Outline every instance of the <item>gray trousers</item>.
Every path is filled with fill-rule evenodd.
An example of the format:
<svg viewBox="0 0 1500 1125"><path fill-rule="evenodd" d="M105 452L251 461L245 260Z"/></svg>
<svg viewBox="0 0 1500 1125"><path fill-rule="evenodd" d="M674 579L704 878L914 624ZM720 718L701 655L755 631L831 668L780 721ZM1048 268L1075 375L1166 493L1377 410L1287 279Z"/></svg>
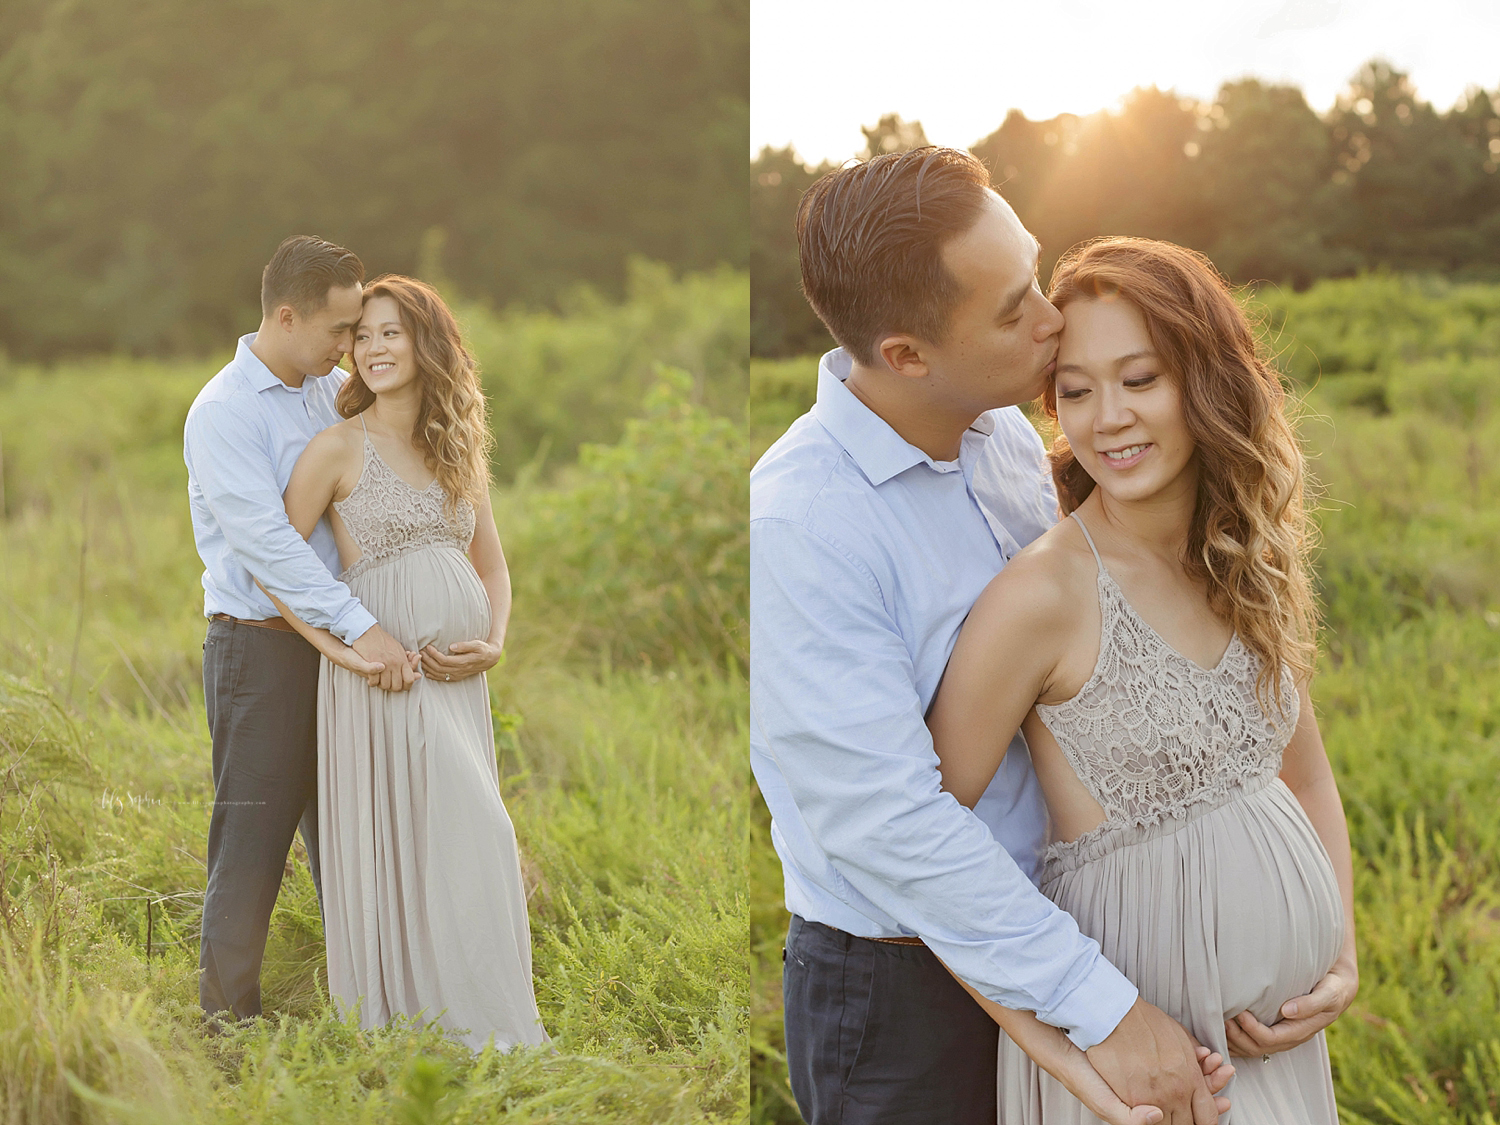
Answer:
<svg viewBox="0 0 1500 1125"><path fill-rule="evenodd" d="M790 1083L807 1125L997 1125L996 1093L999 1028L926 947L874 941L792 915L786 944L783 980L785 1041Z"/></svg>
<svg viewBox="0 0 1500 1125"><path fill-rule="evenodd" d="M261 1014L260 973L270 921L292 843L299 824L322 906L318 843L316 717L319 653L298 634L210 619L203 651L203 676L215 795L207 848L207 882L200 951L200 1003L206 1014L228 1010L237 1019Z"/></svg>

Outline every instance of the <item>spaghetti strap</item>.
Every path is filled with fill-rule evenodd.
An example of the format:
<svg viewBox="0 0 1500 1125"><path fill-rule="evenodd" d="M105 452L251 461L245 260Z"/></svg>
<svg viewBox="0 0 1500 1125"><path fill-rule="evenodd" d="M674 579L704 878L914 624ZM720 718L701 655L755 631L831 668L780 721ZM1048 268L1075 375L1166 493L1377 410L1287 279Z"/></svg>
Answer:
<svg viewBox="0 0 1500 1125"><path fill-rule="evenodd" d="M1092 538L1086 526L1076 510L1069 514L1079 526L1096 560L1096 563L1101 574L1108 574Z"/></svg>
<svg viewBox="0 0 1500 1125"><path fill-rule="evenodd" d="M368 432L364 417L364 412L360 411L359 416L366 440L368 440Z"/></svg>

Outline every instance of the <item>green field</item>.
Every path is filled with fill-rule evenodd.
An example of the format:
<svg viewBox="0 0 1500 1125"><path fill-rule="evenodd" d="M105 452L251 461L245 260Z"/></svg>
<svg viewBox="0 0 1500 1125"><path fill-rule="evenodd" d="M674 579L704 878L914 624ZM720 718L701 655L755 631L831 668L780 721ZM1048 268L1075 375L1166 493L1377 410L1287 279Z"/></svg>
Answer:
<svg viewBox="0 0 1500 1125"><path fill-rule="evenodd" d="M494 506L517 590L506 661L489 675L504 796L518 833L530 903L538 1002L556 1049L475 1055L435 1031L405 1026L368 1033L338 1019L327 999L318 906L303 857L290 859L273 922L263 981L267 1017L214 1039L198 1031L196 966L211 788L199 666L203 619L181 458L181 426L193 394L228 356L169 363L100 360L45 370L0 367L0 981L0 1122L482 1122L741 1122L748 1102L745 700L746 438L734 403L744 403L747 282L741 273L675 278L643 264L623 305L579 293L566 316L460 310L484 366L501 442Z"/></svg>
<svg viewBox="0 0 1500 1125"><path fill-rule="evenodd" d="M1378 276L1319 283L1303 294L1264 291L1251 301L1302 409L1301 430L1318 490L1319 584L1325 617L1320 672L1312 687L1323 733L1347 808L1355 856L1361 990L1355 1005L1328 1035L1342 1116L1349 1125L1495 1125L1500 1113L1500 602L1500 287ZM752 1118L758 1122L797 1122L780 1055L780 948L785 926L779 865L770 847L765 807L757 800L751 825L752 1033ZM814 398L816 358L751 363L752 444L763 450Z"/></svg>

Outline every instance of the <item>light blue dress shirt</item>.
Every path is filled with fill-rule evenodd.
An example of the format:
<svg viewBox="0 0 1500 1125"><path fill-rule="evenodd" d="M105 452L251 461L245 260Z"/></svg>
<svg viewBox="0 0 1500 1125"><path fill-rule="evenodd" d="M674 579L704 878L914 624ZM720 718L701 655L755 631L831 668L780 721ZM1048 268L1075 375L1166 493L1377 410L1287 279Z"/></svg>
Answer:
<svg viewBox="0 0 1500 1125"><path fill-rule="evenodd" d="M240 337L234 359L202 388L189 411L183 432L190 507L197 549L206 568L202 578L205 617L220 613L249 620L280 616L274 605L255 584L256 578L305 621L351 643L377 621L334 575L341 572L337 548L326 518L305 542L288 521L282 498L295 462L313 436L341 419L333 403L345 376L338 368L328 376L306 376L300 389L287 386L249 349L255 334Z"/></svg>
<svg viewBox="0 0 1500 1125"><path fill-rule="evenodd" d="M762 458L751 473L751 758L754 773L772 816L772 839L783 864L787 908L794 913L866 938L919 935L951 968L987 997L1007 1007L1034 1011L1084 1050L1107 1037L1136 1000L1136 989L1035 885L1046 834L1046 810L1024 740L1017 734L1001 768L972 812L943 790L925 716L970 605L1007 560L1054 522L1056 507L1041 441L1018 408L990 411L965 434L957 462L937 462L907 442L843 386L852 362L839 348L821 361L816 404Z"/></svg>

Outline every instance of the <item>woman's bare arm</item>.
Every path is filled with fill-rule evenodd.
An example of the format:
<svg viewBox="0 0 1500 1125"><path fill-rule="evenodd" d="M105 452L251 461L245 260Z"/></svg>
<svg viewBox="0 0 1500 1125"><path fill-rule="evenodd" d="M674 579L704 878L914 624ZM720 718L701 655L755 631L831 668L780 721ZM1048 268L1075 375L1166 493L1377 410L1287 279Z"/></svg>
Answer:
<svg viewBox="0 0 1500 1125"><path fill-rule="evenodd" d="M1010 742L1042 692L1062 656L1065 643L1062 610L1067 600L1045 555L1022 552L981 593L964 624L927 717L945 789L970 809L978 802L1002 762Z"/></svg>
<svg viewBox="0 0 1500 1125"><path fill-rule="evenodd" d="M487 502L477 506L475 534L469 550L469 557L486 590L491 607L492 621L488 642L498 649L503 647L511 609L512 591L508 568L491 507Z"/></svg>
<svg viewBox="0 0 1500 1125"><path fill-rule="evenodd" d="M1334 965L1309 995L1289 999L1281 1008L1282 1021L1268 1028L1247 1011L1225 1023L1231 1054L1250 1056L1264 1055L1298 1046L1332 1023L1352 1002L1359 988L1353 904L1352 859L1345 815L1335 779L1325 751L1308 687L1305 683L1298 687L1300 708L1297 726L1284 753L1281 777L1301 804L1332 862L1340 890L1345 920L1345 941Z"/></svg>
<svg viewBox="0 0 1500 1125"><path fill-rule="evenodd" d="M305 540L309 537L335 497L347 495L354 482L347 480L350 472L350 447L347 436L331 426L314 437L295 464L283 497L290 523ZM410 682L411 672L367 660L326 629L314 627L299 618L278 598L266 591L276 608L298 633L334 663L366 677L371 686L394 688Z"/></svg>

